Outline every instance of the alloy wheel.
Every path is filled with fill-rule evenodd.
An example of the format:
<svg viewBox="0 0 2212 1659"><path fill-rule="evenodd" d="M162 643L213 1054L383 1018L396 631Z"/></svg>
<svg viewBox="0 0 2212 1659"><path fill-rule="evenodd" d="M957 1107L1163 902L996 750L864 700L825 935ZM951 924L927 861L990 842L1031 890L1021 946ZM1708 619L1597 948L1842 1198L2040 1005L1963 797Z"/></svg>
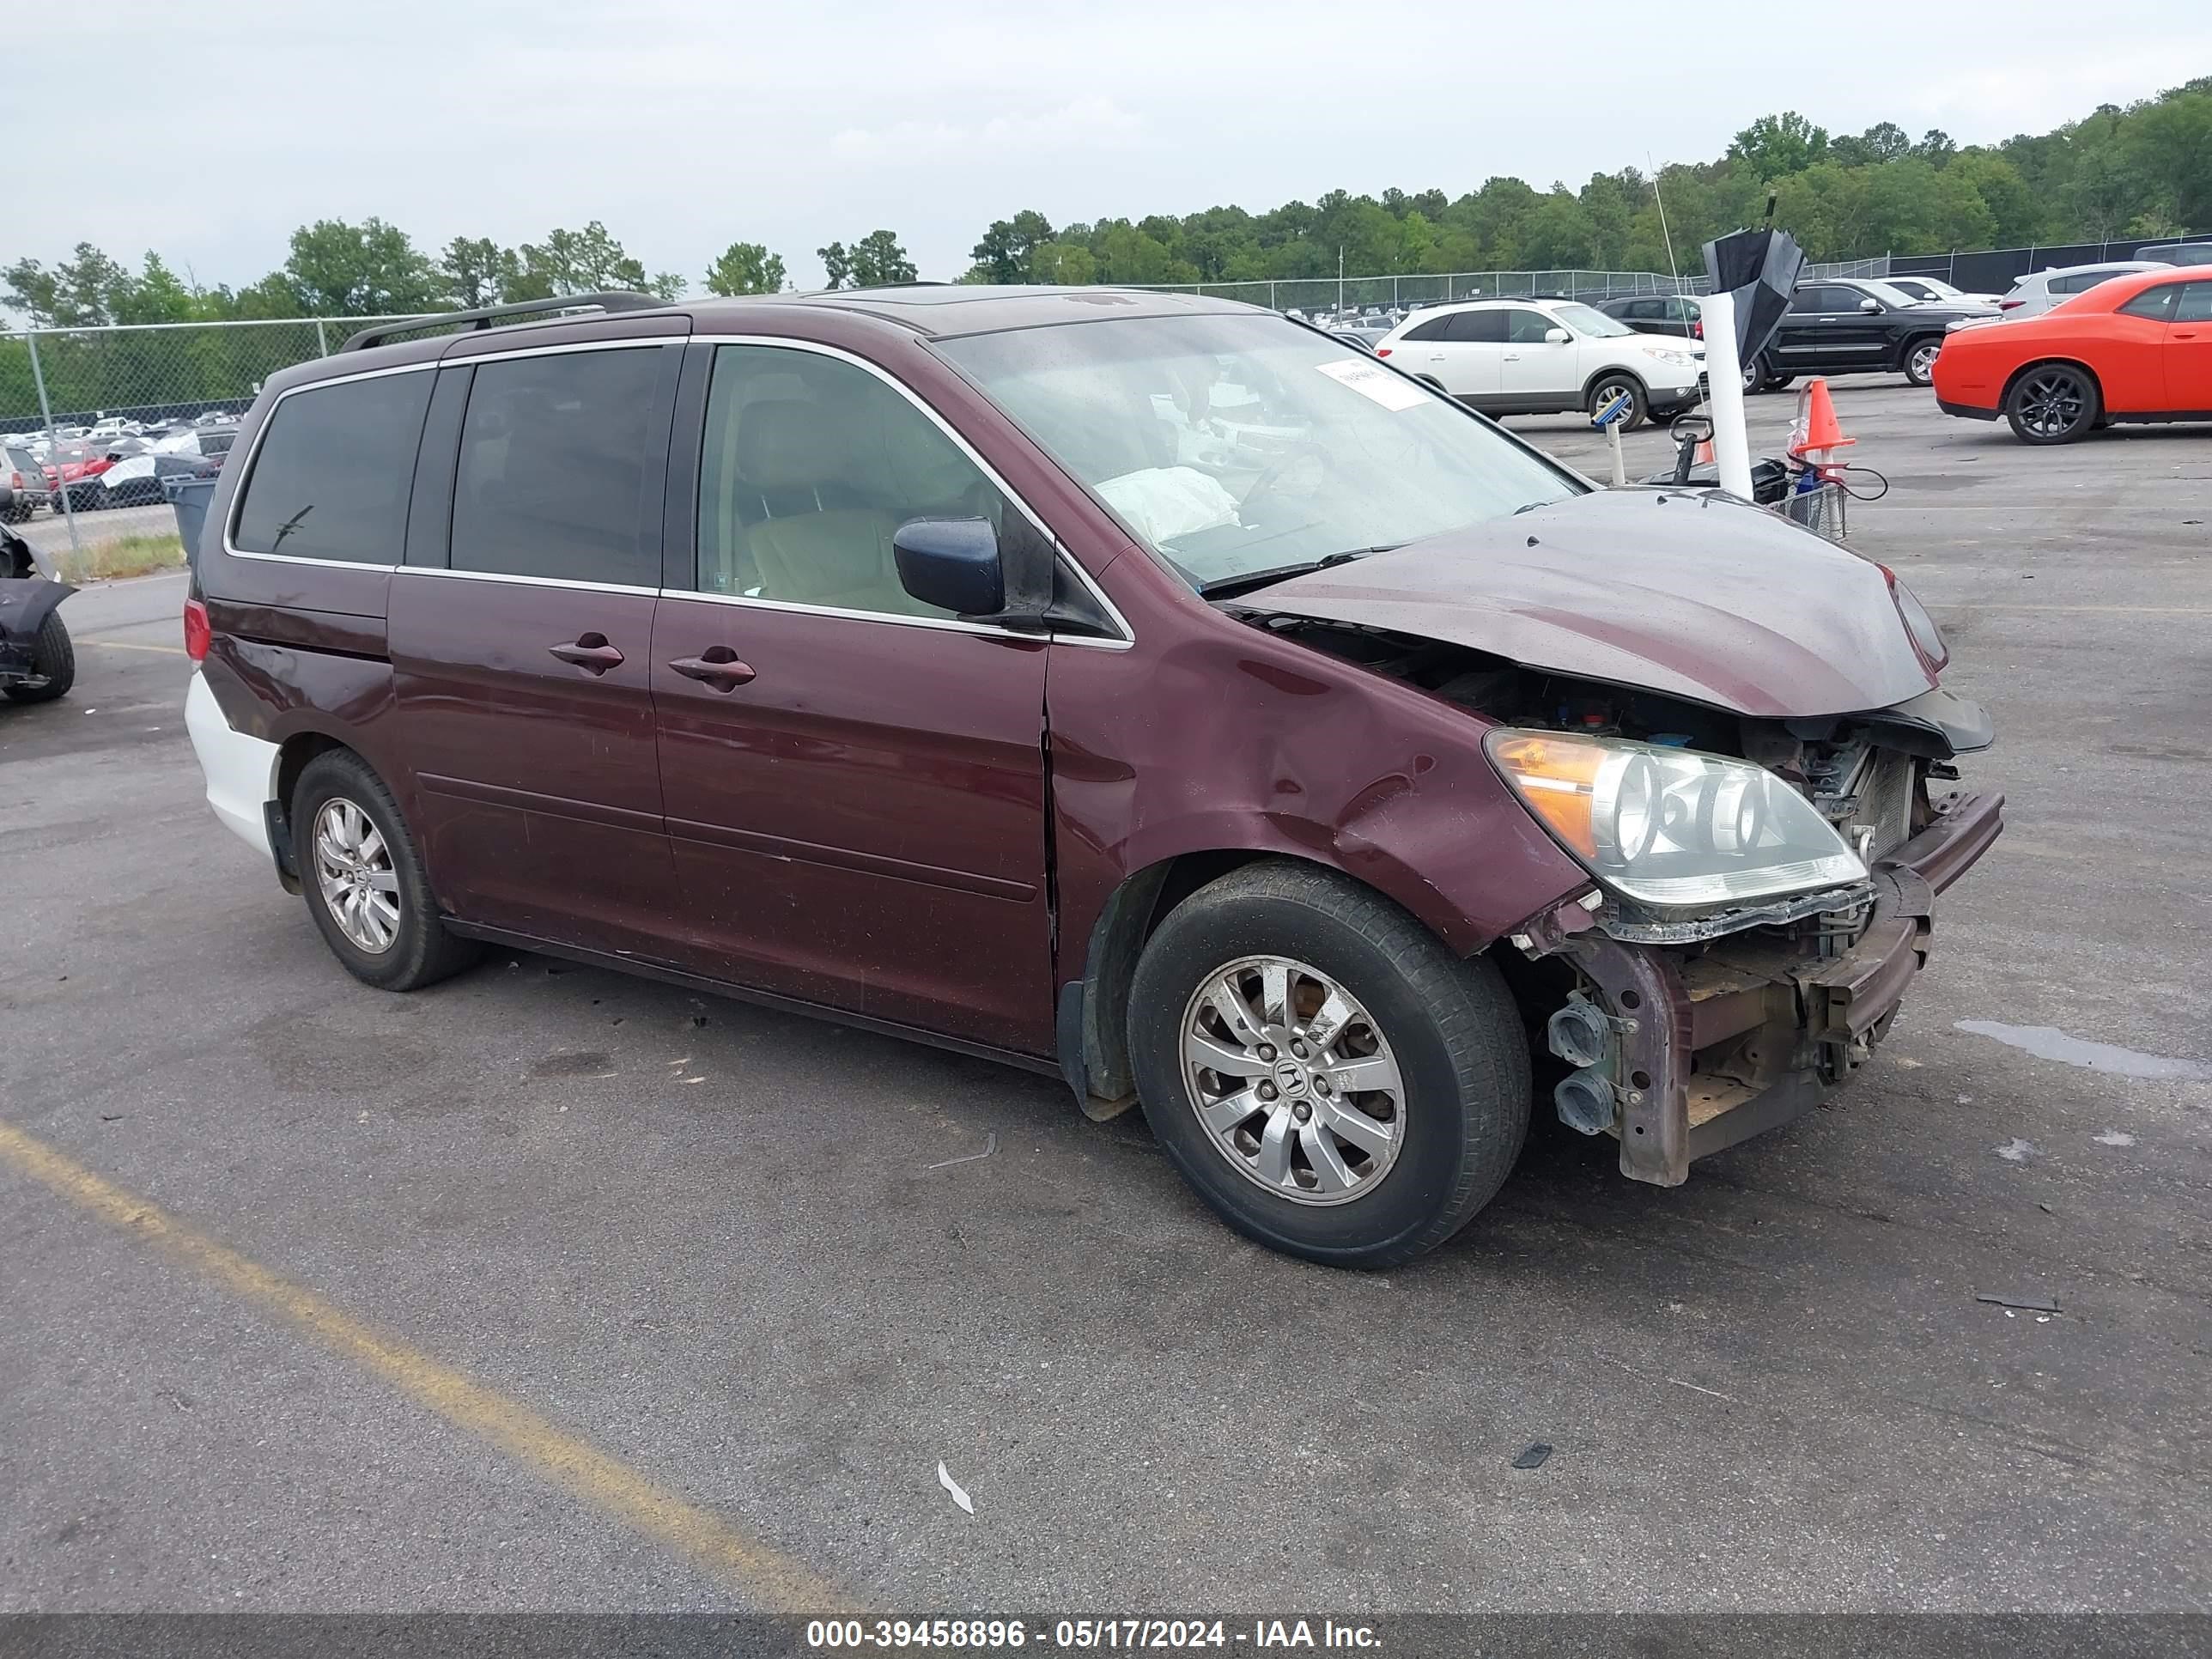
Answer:
<svg viewBox="0 0 2212 1659"><path fill-rule="evenodd" d="M2056 438L2070 431L2082 420L2087 406L2087 391L2077 376L2066 370L2038 371L2023 384L2018 394L2021 424L2039 437Z"/></svg>
<svg viewBox="0 0 2212 1659"><path fill-rule="evenodd" d="M1366 1195L1388 1174L1404 1143L1406 1099L1399 1066L1381 1029L1364 1006L1329 977L1307 964L1282 957L1255 956L1228 963L1206 976L1188 1004L1182 1026L1182 1067L1192 1105L1215 1148L1245 1177L1279 1196L1307 1205L1335 1205Z"/></svg>
<svg viewBox="0 0 2212 1659"><path fill-rule="evenodd" d="M354 801L337 796L323 804L316 817L313 847L317 883L326 908L349 941L363 951L375 956L390 949L398 937L401 917L398 874L382 833Z"/></svg>
<svg viewBox="0 0 2212 1659"><path fill-rule="evenodd" d="M1915 348L1910 356L1907 371L1909 377L1917 383L1924 384L1932 379L1933 368L1941 348L1939 343L1927 342Z"/></svg>

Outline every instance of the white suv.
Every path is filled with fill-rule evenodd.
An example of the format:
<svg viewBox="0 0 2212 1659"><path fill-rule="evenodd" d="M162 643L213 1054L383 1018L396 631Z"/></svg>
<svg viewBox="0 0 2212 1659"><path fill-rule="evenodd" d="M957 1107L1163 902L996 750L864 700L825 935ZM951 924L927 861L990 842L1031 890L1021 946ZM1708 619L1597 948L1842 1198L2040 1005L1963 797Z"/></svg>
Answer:
<svg viewBox="0 0 2212 1659"><path fill-rule="evenodd" d="M2164 262L2140 259L2047 269L2021 277L1998 302L2004 320L2019 320L2046 312L2075 295L2121 275L2161 269Z"/></svg>
<svg viewBox="0 0 2212 1659"><path fill-rule="evenodd" d="M1588 305L1567 300L1500 300L1471 301L1419 310L1398 325L1376 348L1378 356L1477 409L1493 414L1597 410L1625 392L1632 399L1626 426L1632 430L1649 416L1665 419L1702 401L1704 346L1677 337L1641 334Z"/></svg>

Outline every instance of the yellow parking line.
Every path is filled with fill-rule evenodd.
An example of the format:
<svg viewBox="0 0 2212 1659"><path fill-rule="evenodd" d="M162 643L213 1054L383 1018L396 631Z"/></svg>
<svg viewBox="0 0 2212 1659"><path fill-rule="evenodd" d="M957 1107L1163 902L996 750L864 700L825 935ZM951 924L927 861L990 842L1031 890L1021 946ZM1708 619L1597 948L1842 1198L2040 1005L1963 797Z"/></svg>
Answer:
<svg viewBox="0 0 2212 1659"><path fill-rule="evenodd" d="M130 642L95 638L80 639L80 643L106 647L159 653L169 654L188 654L183 647L148 643Z"/></svg>
<svg viewBox="0 0 2212 1659"><path fill-rule="evenodd" d="M543 1416L455 1369L352 1317L326 1299L231 1250L12 1125L0 1121L0 1161L36 1180L70 1203L214 1279L246 1301L380 1376L418 1404L533 1470L585 1505L660 1542L732 1585L763 1611L793 1613L849 1610L852 1599L803 1565L708 1510L696 1507L589 1443L565 1432Z"/></svg>

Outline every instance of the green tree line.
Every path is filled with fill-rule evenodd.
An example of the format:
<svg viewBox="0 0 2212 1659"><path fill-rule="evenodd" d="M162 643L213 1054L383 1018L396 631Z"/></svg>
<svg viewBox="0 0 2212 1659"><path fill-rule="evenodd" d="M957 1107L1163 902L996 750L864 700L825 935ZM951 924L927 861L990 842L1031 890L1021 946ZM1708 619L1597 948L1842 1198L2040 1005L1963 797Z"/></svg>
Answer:
<svg viewBox="0 0 2212 1659"><path fill-rule="evenodd" d="M1705 240L1765 218L1767 194L1777 197L1776 224L1790 231L1815 261L2176 234L2212 227L2212 76L2124 107L2110 105L2045 134L2018 136L1995 145L1960 147L1939 130L1914 139L1893 123L1836 136L1793 111L1754 120L1711 162L1668 164L1653 178L1632 167L1542 191L1518 178L1494 177L1470 193L1388 189L1378 198L1337 191L1256 213L1230 205L1189 214L1053 226L1035 210L992 223L975 248L967 281L1189 283L1334 277L1340 267L1349 276L1567 269L1669 270L1695 270Z"/></svg>

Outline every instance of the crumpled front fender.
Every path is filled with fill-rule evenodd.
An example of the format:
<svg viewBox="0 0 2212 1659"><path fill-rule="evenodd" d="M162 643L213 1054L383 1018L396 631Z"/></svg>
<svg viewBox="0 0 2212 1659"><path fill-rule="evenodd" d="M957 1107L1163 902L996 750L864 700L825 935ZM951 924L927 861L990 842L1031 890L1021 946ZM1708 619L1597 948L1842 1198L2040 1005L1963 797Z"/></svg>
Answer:
<svg viewBox="0 0 2212 1659"><path fill-rule="evenodd" d="M0 578L0 674L29 672L38 636L48 616L76 589L72 585L40 576Z"/></svg>

